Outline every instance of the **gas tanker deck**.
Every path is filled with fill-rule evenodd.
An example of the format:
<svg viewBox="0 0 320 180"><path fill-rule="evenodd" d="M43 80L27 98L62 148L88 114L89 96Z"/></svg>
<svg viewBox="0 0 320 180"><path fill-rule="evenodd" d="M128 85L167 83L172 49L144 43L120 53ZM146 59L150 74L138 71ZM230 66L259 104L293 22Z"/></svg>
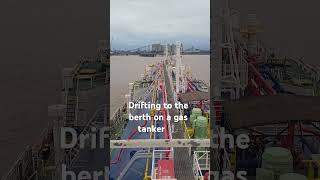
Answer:
<svg viewBox="0 0 320 180"><path fill-rule="evenodd" d="M208 152L210 134L209 87L206 82L196 79L192 76L191 70L182 64L183 60L181 43L177 42L175 54L166 48L162 60L154 64L148 65L142 79L129 84L129 92L126 96L126 101L122 107L116 112L111 120L111 132L112 136L111 147L111 159L110 178L114 180L119 179L135 180L148 179L183 179L208 178L209 172L210 153ZM174 106L185 106L185 108L164 108L164 104L170 104Z"/></svg>

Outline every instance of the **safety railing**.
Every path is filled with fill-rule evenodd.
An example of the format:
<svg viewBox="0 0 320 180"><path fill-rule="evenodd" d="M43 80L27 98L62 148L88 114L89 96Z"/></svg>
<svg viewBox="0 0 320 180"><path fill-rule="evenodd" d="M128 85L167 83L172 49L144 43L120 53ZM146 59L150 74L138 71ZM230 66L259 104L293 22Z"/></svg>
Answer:
<svg viewBox="0 0 320 180"><path fill-rule="evenodd" d="M30 177L34 170L33 167L33 165L32 150L30 146L28 146L23 153L21 153L19 157L7 174L0 179L3 180L20 180L21 177Z"/></svg>
<svg viewBox="0 0 320 180"><path fill-rule="evenodd" d="M127 112L123 112L127 109L127 104L125 100L122 104L116 111L112 116L111 121L110 119L110 124L112 124L111 129L110 129L112 133L111 134L111 138L116 138L114 137L118 136L119 131L123 125L126 119L125 114ZM122 134L121 132L120 134Z"/></svg>
<svg viewBox="0 0 320 180"><path fill-rule="evenodd" d="M124 168L121 172L119 176L118 178L117 176L117 180L122 180L130 169L135 162L140 159L147 159L151 157L152 153L148 152L144 150L139 150L139 152L138 150L126 165Z"/></svg>
<svg viewBox="0 0 320 180"><path fill-rule="evenodd" d="M193 160L193 169L194 177L195 179L204 180L204 178L199 164L198 159L196 156L197 155L194 155Z"/></svg>
<svg viewBox="0 0 320 180"><path fill-rule="evenodd" d="M158 171L158 161L161 160L173 160L174 155L173 148L172 148L168 150L154 150L152 156L152 163L151 178L152 180L156 180L157 179ZM168 158L167 155L167 154L169 154Z"/></svg>
<svg viewBox="0 0 320 180"><path fill-rule="evenodd" d="M104 115L106 109L106 105L101 105L96 111L89 121L88 121L86 126L85 127L81 132L79 136L82 135L88 134L90 130L91 127L96 125L95 122L99 122L100 119L101 121L101 113ZM67 167L68 168L72 167L75 162L77 159L79 155L80 151L80 142L79 142L81 138L78 138L78 141L75 147L71 148L65 155L65 160ZM103 120L105 119L103 118L102 118Z"/></svg>
<svg viewBox="0 0 320 180"><path fill-rule="evenodd" d="M203 172L206 171L210 171L210 151L194 151L193 158L193 170L195 179L202 180L204 180L204 176Z"/></svg>

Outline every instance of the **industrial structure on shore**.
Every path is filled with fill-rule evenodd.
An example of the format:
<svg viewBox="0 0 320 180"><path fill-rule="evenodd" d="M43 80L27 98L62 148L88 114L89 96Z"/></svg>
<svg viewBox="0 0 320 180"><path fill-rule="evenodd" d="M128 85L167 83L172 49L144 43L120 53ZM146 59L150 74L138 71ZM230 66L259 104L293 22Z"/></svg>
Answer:
<svg viewBox="0 0 320 180"><path fill-rule="evenodd" d="M141 47L135 48L128 50L111 50L110 54L113 56L120 56L137 55L145 57L152 57L159 56L163 56L166 48L169 50L167 51L173 54L176 54L176 44L149 44L151 45L146 45ZM181 46L182 50L181 49L181 54L184 55L209 55L210 51L208 50L203 50L192 46L191 48L183 48L182 44Z"/></svg>

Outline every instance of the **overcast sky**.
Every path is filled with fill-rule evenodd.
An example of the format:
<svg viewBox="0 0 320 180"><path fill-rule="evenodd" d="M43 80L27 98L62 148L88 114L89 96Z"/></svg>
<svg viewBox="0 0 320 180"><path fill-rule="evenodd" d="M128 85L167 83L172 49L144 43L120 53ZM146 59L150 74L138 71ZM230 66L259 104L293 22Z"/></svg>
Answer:
<svg viewBox="0 0 320 180"><path fill-rule="evenodd" d="M177 40L183 42L185 46L190 46L192 45L199 48L209 49L210 37L210 0L111 0L111 16L110 27L112 42L111 41L112 48L121 49L133 48L153 43L175 42Z"/></svg>

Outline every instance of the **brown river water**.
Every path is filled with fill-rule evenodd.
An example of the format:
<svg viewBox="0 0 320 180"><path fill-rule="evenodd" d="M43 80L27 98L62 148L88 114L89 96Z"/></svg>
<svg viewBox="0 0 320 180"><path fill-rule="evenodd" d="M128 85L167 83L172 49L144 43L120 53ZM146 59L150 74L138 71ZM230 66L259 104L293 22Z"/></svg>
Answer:
<svg viewBox="0 0 320 180"><path fill-rule="evenodd" d="M111 93L110 102L111 106L110 108L111 116L115 112L118 107L125 101L124 95L128 93L129 83L139 79L143 73L145 66L161 60L162 57L151 57L129 56L111 56L111 69L110 73L111 77L110 78L111 84L110 95ZM210 79L210 55L187 55L182 57L182 63L188 66L190 66L193 74L196 78L201 79L209 83Z"/></svg>

